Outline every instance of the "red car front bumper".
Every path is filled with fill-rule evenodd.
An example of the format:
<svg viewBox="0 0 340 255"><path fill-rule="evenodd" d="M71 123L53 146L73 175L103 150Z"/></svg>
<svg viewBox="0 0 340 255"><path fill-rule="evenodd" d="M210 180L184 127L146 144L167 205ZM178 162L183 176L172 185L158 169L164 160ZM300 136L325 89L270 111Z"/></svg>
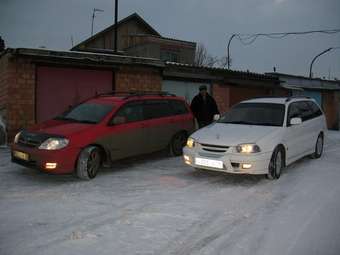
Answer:
<svg viewBox="0 0 340 255"><path fill-rule="evenodd" d="M12 162L28 167L43 170L41 171L57 174L65 174L74 172L78 155L81 150L78 148L65 148L61 150L47 151L49 150L41 150L37 148L32 148L21 146L17 144L13 144L11 147ZM49 168L52 164L56 168Z"/></svg>

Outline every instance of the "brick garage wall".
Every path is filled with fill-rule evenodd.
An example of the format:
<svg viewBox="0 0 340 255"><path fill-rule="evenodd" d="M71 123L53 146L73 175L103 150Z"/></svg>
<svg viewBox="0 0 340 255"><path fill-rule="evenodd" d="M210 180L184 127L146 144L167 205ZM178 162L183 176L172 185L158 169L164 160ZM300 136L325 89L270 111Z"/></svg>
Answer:
<svg viewBox="0 0 340 255"><path fill-rule="evenodd" d="M339 127L338 117L339 113L339 100L337 96L336 92L324 92L322 93L323 103L323 109L325 113L327 121L327 124L328 128L333 129L338 129Z"/></svg>
<svg viewBox="0 0 340 255"><path fill-rule="evenodd" d="M229 86L227 86L219 84L213 84L212 87L212 95L214 98L217 104L219 110L221 114L222 114L228 111L230 107L230 102L229 104L230 98L230 90Z"/></svg>
<svg viewBox="0 0 340 255"><path fill-rule="evenodd" d="M255 87L255 88L244 87L240 87L232 86L230 89L230 106L232 106L244 100L247 100L252 98L257 97L272 95L272 91L271 89Z"/></svg>
<svg viewBox="0 0 340 255"><path fill-rule="evenodd" d="M214 84L212 93L215 99L220 111L222 114L230 109L234 105L244 100L250 99L256 97L272 95L286 95L287 91L279 89L276 90L264 88L254 87L251 88L243 86L228 86L228 84Z"/></svg>
<svg viewBox="0 0 340 255"><path fill-rule="evenodd" d="M8 57L5 55L0 58L0 115L4 118L5 122L7 118L7 105L8 101L7 99L8 89L8 84L10 77L10 72L8 72L8 65L9 65L8 61Z"/></svg>
<svg viewBox="0 0 340 255"><path fill-rule="evenodd" d="M336 91L338 92L335 92L335 102L337 114L337 126L338 128L336 129L340 130L340 91Z"/></svg>
<svg viewBox="0 0 340 255"><path fill-rule="evenodd" d="M160 70L152 68L136 67L121 67L115 74L115 87L116 91L138 91L142 90L147 91L161 91L162 83L162 78Z"/></svg>
<svg viewBox="0 0 340 255"><path fill-rule="evenodd" d="M35 65L28 59L7 57L7 64L4 71L6 79L2 86L8 87L5 95L6 107L6 118L8 134L8 141L11 142L14 136L20 129L29 127L35 123L35 104L34 106L35 98Z"/></svg>

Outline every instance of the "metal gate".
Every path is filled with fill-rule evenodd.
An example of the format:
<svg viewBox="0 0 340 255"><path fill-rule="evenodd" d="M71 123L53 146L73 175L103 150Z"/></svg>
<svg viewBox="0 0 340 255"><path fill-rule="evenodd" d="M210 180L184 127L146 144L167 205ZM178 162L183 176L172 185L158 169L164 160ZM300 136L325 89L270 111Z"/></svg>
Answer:
<svg viewBox="0 0 340 255"><path fill-rule="evenodd" d="M37 71L36 98L36 120L38 123L52 118L62 113L70 107L99 93L109 92L113 90L113 71L93 70L88 69L66 68L38 66Z"/></svg>
<svg viewBox="0 0 340 255"><path fill-rule="evenodd" d="M199 87L202 85L206 85L208 89L208 91L211 95L211 86L210 84L202 83L186 82L182 81L164 80L163 79L162 87L162 91L164 91L172 93L178 96L184 97L189 104L190 104L195 95L199 94Z"/></svg>

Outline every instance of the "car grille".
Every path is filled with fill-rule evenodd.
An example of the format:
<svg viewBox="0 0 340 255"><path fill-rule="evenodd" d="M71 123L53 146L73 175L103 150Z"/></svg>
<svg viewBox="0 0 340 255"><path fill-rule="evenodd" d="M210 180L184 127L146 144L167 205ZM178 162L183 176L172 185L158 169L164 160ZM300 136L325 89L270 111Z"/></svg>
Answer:
<svg viewBox="0 0 340 255"><path fill-rule="evenodd" d="M27 147L34 148L39 147L44 141L50 137L50 136L46 134L30 133L26 131L23 131L20 136L18 142L19 145Z"/></svg>
<svg viewBox="0 0 340 255"><path fill-rule="evenodd" d="M220 153L225 153L229 148L229 146L214 145L208 144L199 144L201 145L203 150L206 151Z"/></svg>

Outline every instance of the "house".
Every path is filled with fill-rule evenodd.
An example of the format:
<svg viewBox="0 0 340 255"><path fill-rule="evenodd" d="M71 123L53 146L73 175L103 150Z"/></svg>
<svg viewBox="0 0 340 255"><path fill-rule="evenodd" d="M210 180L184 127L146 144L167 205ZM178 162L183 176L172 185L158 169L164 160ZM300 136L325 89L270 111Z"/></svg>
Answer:
<svg viewBox="0 0 340 255"><path fill-rule="evenodd" d="M340 105L340 82L333 80L328 80L317 78L312 78L301 76L282 73L272 72L267 74L276 77L281 80L281 86L289 90L290 95L297 96L308 96L315 99L322 108L325 113L327 121L328 128L333 129L339 129Z"/></svg>
<svg viewBox="0 0 340 255"><path fill-rule="evenodd" d="M118 52L125 55L149 58L155 58L164 61L170 61L189 64L193 64L194 62L196 47L196 43L192 42L163 37L141 17L136 12L118 22L117 27L118 40L117 45ZM102 53L115 53L114 50L115 25L112 25L80 43L71 49L73 51L84 51Z"/></svg>

